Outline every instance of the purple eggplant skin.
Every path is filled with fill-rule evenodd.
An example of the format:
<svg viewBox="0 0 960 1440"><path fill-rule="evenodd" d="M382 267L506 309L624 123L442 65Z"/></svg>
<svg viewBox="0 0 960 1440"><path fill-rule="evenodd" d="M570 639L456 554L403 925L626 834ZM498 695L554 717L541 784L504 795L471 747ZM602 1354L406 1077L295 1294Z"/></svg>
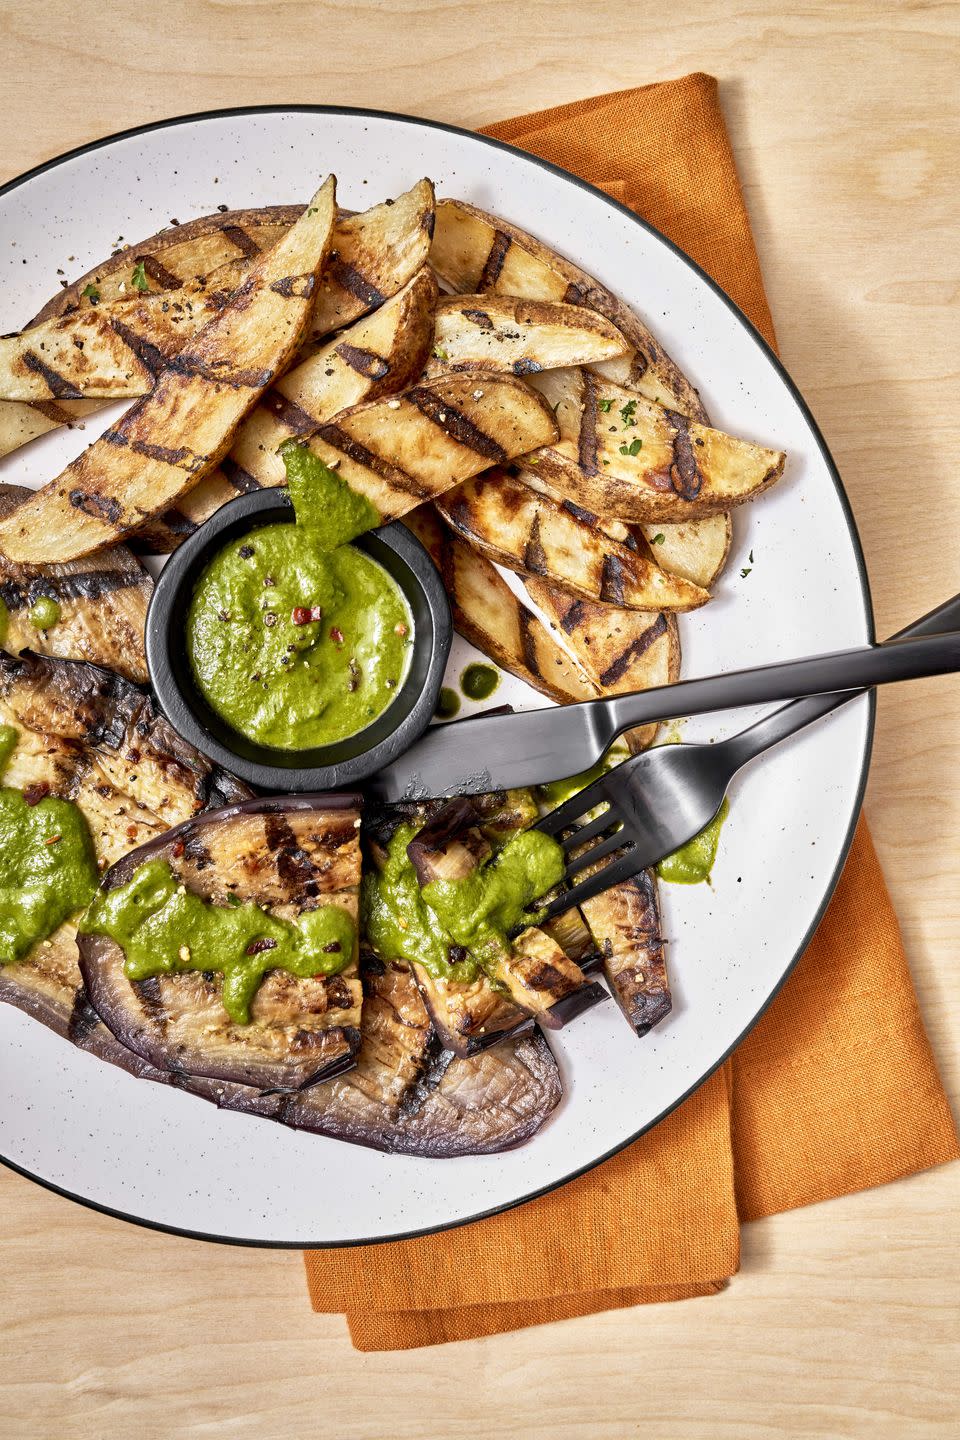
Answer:
<svg viewBox="0 0 960 1440"><path fill-rule="evenodd" d="M132 983L123 975L123 950L106 936L78 935L81 973L91 1005L118 1041L156 1069L245 1085L257 1090L295 1090L336 1074L352 1063L360 1043L360 984L353 967L335 976L296 981L279 970L267 976L255 1000L252 1024L234 1027L219 1002L218 981L193 974ZM167 859L191 887L212 898L223 897L228 887L242 899L266 898L272 904L312 902L321 890L355 913L360 864L357 831L359 796L310 794L250 800L193 818L124 856L100 881L107 891L126 883L139 866L152 859ZM267 1012L262 1021L256 1013L262 996Z"/></svg>
<svg viewBox="0 0 960 1440"><path fill-rule="evenodd" d="M581 909L599 950L607 983L628 1022L640 1039L670 1014L672 1004L661 925L656 879L653 872L645 871L583 903Z"/></svg>

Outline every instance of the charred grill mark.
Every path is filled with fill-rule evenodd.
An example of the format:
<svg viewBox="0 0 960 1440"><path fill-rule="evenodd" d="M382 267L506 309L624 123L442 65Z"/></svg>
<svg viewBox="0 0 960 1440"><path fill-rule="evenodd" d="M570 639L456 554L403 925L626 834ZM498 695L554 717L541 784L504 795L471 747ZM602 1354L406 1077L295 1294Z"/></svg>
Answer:
<svg viewBox="0 0 960 1440"><path fill-rule="evenodd" d="M260 247L254 239L239 225L230 224L221 227L221 232L240 252L243 256L250 258L260 253Z"/></svg>
<svg viewBox="0 0 960 1440"><path fill-rule="evenodd" d="M25 584L10 579L0 584L0 597L10 612L31 606L43 595L61 602L81 600L96 600L115 590L139 586L144 576L132 568L126 569L91 571L73 575L35 577Z"/></svg>
<svg viewBox="0 0 960 1440"><path fill-rule="evenodd" d="M302 895L314 899L320 893L316 878L316 868L307 854L300 845L288 820L282 814L274 813L266 815L264 827L266 847L275 855L277 871L280 878L297 900Z"/></svg>
<svg viewBox="0 0 960 1440"><path fill-rule="evenodd" d="M390 364L385 358L370 350L355 346L345 341L335 346L335 352L344 362L361 375L372 380L380 380L390 373Z"/></svg>
<svg viewBox="0 0 960 1440"><path fill-rule="evenodd" d="M689 421L687 417L675 411L667 409L665 415L674 433L673 442L673 462L670 468L670 478L675 492L684 500L693 500L699 495L703 482L703 477L699 468L689 432Z"/></svg>
<svg viewBox="0 0 960 1440"><path fill-rule="evenodd" d="M85 988L81 985L76 990L67 1028L67 1038L79 1048L83 1049L100 1024L99 1016L88 999Z"/></svg>
<svg viewBox="0 0 960 1440"><path fill-rule="evenodd" d="M292 433L302 436L313 434L318 428L316 420L300 406L276 390L271 390L262 397L261 405Z"/></svg>
<svg viewBox="0 0 960 1440"><path fill-rule="evenodd" d="M72 383L43 361L33 351L26 351L22 357L24 366L33 373L41 376L53 396L58 399L83 399L83 392L77 389Z"/></svg>
<svg viewBox="0 0 960 1440"><path fill-rule="evenodd" d="M326 996L328 1009L352 1009L356 1002L353 992L348 983L338 976L334 976L326 984Z"/></svg>
<svg viewBox="0 0 960 1440"><path fill-rule="evenodd" d="M606 603L622 604L624 593L623 563L619 557L613 554L607 554L604 558L600 589L600 599Z"/></svg>
<svg viewBox="0 0 960 1440"><path fill-rule="evenodd" d="M90 517L104 522L112 526L117 526L122 515L122 507L116 498L108 496L101 496L73 488L69 493L69 503Z"/></svg>
<svg viewBox="0 0 960 1440"><path fill-rule="evenodd" d="M513 362L511 369L513 374L519 377L540 372L543 368L540 363L530 358L521 358Z"/></svg>
<svg viewBox="0 0 960 1440"><path fill-rule="evenodd" d="M597 400L597 379L586 369L583 373L583 406L578 441L578 457L580 465L587 475L594 476L598 473Z"/></svg>
<svg viewBox="0 0 960 1440"><path fill-rule="evenodd" d="M531 629L537 621L531 611L521 604L518 608L518 619L521 653L526 668L535 677L542 678L542 671L538 661L536 641Z"/></svg>
<svg viewBox="0 0 960 1440"><path fill-rule="evenodd" d="M495 231L494 238L477 285L478 293L494 287L501 273L507 254L512 242L510 236L500 231Z"/></svg>
<svg viewBox="0 0 960 1440"><path fill-rule="evenodd" d="M577 519L592 527L596 527L598 522L598 516L594 513L566 498L562 503L562 508Z"/></svg>
<svg viewBox="0 0 960 1440"><path fill-rule="evenodd" d="M600 684L604 686L610 685L623 678L634 661L645 653L667 630L667 623L664 616L660 615L617 656L599 677Z"/></svg>
<svg viewBox="0 0 960 1440"><path fill-rule="evenodd" d="M338 259L329 266L329 275L338 285L371 309L383 304L387 298L377 287L364 277L359 270L348 262Z"/></svg>
<svg viewBox="0 0 960 1440"><path fill-rule="evenodd" d="M179 288L183 283L179 277L169 270L152 254L135 255L135 261L142 264L146 274L160 289L167 290Z"/></svg>
<svg viewBox="0 0 960 1440"><path fill-rule="evenodd" d="M529 537L524 550L523 565L532 574L543 575L548 572L547 559L541 538L540 516L538 512L534 518Z"/></svg>
<svg viewBox="0 0 960 1440"><path fill-rule="evenodd" d="M430 239L433 239L435 228L435 211L432 206L423 212L420 221L420 228L424 230Z"/></svg>
<svg viewBox="0 0 960 1440"><path fill-rule="evenodd" d="M51 400L49 401L37 401L29 402L32 408L56 425L67 425L71 423L73 418L69 412Z"/></svg>
<svg viewBox="0 0 960 1440"><path fill-rule="evenodd" d="M161 982L157 976L131 983L140 1001L143 1012L151 1025L155 1026L162 1037L165 1033L169 1017L163 1001Z"/></svg>
<svg viewBox="0 0 960 1440"><path fill-rule="evenodd" d="M494 330L494 325L489 313L484 310L467 308L460 311L464 318L469 320L483 330Z"/></svg>
<svg viewBox="0 0 960 1440"><path fill-rule="evenodd" d="M585 603L581 600L575 600L566 610L560 618L561 627L566 634L570 634L580 625L584 618L586 609Z"/></svg>
<svg viewBox="0 0 960 1440"><path fill-rule="evenodd" d="M434 423L440 427L458 443L480 455L492 463L504 463L508 458L505 450L494 438L488 435L459 410L444 400L441 395L424 387L415 387L406 392L406 398Z"/></svg>
<svg viewBox="0 0 960 1440"><path fill-rule="evenodd" d="M103 439L116 446L129 446L134 452L143 456L184 470L189 474L193 474L209 462L209 457L197 453L185 446L176 449L152 444L129 435L131 421L139 407L135 405L123 418L118 426L103 433ZM71 503L83 508L72 496L84 494L80 491L73 491L71 495ZM119 515L119 502L103 500L99 503L115 505Z"/></svg>
<svg viewBox="0 0 960 1440"><path fill-rule="evenodd" d="M269 289L285 298L293 298L308 299L312 297L316 283L315 277L312 272L293 276L286 277L271 283Z"/></svg>
<svg viewBox="0 0 960 1440"><path fill-rule="evenodd" d="M167 359L157 346L136 333L119 319L110 319L110 327L130 350L143 367L152 375L156 376L166 367Z"/></svg>
<svg viewBox="0 0 960 1440"><path fill-rule="evenodd" d="M558 999L578 986L578 981L563 973L548 961L540 961L533 966L526 976L527 982L532 988L544 991Z"/></svg>
<svg viewBox="0 0 960 1440"><path fill-rule="evenodd" d="M183 859L190 862L198 872L208 868L213 862L210 851L200 836L194 832L187 835L183 842Z"/></svg>
<svg viewBox="0 0 960 1440"><path fill-rule="evenodd" d="M181 511L175 508L170 508L159 517L160 521L173 535L184 538L194 533L199 526Z"/></svg>
<svg viewBox="0 0 960 1440"><path fill-rule="evenodd" d="M173 373L187 377L197 377L212 383L225 385L234 389L250 389L261 390L271 383L274 377L274 371L270 369L233 369L227 361L205 363L189 356L180 355L172 358L168 363L169 370Z"/></svg>
<svg viewBox="0 0 960 1440"><path fill-rule="evenodd" d="M263 487L254 476L230 457L225 457L220 464L220 469L230 486L239 493L250 493Z"/></svg>
<svg viewBox="0 0 960 1440"><path fill-rule="evenodd" d="M374 453L335 424L331 423L320 427L317 433L329 444L340 451L355 463L364 466L389 484L420 498L425 498L431 493L413 477Z"/></svg>

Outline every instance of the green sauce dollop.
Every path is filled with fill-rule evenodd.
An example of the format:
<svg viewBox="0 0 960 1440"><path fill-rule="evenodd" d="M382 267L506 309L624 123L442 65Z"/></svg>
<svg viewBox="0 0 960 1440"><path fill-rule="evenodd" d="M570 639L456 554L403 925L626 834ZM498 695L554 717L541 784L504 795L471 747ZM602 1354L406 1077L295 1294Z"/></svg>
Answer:
<svg viewBox="0 0 960 1440"><path fill-rule="evenodd" d="M413 619L398 585L378 563L346 542L380 521L376 509L303 446L288 443L282 447L297 523L264 526L227 544L210 561L197 583L187 618L187 651L199 688L213 709L237 731L258 743L281 749L304 749L345 739L367 727L393 702L405 676L412 645Z"/></svg>
<svg viewBox="0 0 960 1440"><path fill-rule="evenodd" d="M32 625L39 630L46 630L56 625L61 616L61 607L56 600L48 596L40 596L32 605L29 612L29 618Z"/></svg>
<svg viewBox="0 0 960 1440"><path fill-rule="evenodd" d="M98 871L89 829L81 811L71 802L50 795L31 805L21 790L5 787L0 790L0 964L10 964L22 959L36 944L46 939L68 918L85 907L98 886ZM17 733L11 726L0 726L0 769L18 740Z"/></svg>
<svg viewBox="0 0 960 1440"><path fill-rule="evenodd" d="M477 701L487 699L497 688L500 682L500 674L493 666L477 662L465 666L460 678L461 689L468 698Z"/></svg>
<svg viewBox="0 0 960 1440"><path fill-rule="evenodd" d="M421 888L406 850L417 829L408 824L398 828L390 842L383 870L363 877L363 916L367 937L383 959L402 959L420 964L432 975L452 981L470 981L492 966L509 948L508 934L523 925L536 923L537 912L530 913L530 905L561 881L564 867L563 852L556 840L536 830L522 831L511 837L495 857L460 880L435 881Z"/></svg>
<svg viewBox="0 0 960 1440"><path fill-rule="evenodd" d="M657 872L661 879L670 882L688 884L700 883L709 879L717 854L721 829L729 811L729 801L725 798L716 816L705 829L679 849L658 862Z"/></svg>
<svg viewBox="0 0 960 1440"><path fill-rule="evenodd" d="M80 925L81 933L106 935L115 940L125 952L124 973L131 981L191 971L210 971L223 973L222 1003L236 1024L249 1023L249 1006L266 972L280 968L300 978L339 973L352 959L356 933L352 918L341 906L327 905L301 913L295 923L274 916L252 903L218 906L185 889L166 862L158 859L141 864L126 885L96 895Z"/></svg>
<svg viewBox="0 0 960 1440"><path fill-rule="evenodd" d="M435 711L436 718L443 720L449 720L457 715L461 707L461 703L455 691L449 687L442 687Z"/></svg>

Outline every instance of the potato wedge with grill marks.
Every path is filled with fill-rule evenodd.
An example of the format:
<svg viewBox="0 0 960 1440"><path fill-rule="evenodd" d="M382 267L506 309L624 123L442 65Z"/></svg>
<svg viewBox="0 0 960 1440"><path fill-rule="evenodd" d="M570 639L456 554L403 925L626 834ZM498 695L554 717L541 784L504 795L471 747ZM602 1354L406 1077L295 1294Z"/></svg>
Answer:
<svg viewBox="0 0 960 1440"><path fill-rule="evenodd" d="M251 1002L249 1023L239 1025L223 1009L223 976L215 970L165 974L134 982L125 977L123 949L107 936L79 933L80 969L91 1004L120 1042L157 1068L269 1089L293 1090L349 1067L358 1048L362 994L355 946L347 967L337 974L299 978L279 968L266 973ZM357 797L332 795L249 801L193 819L123 857L100 881L105 894L128 882L141 863L162 859L189 891L215 904L226 905L230 898L267 907L277 919L295 921L300 914L332 904L347 912L356 927L360 876Z"/></svg>
<svg viewBox="0 0 960 1440"><path fill-rule="evenodd" d="M142 690L111 671L92 665L30 655L15 658L0 652L0 722L15 727L18 741L4 769L3 782L39 799L49 793L75 802L87 819L99 865L104 868L120 859L131 847L202 811L208 805L223 805L250 797L248 788L221 771L179 738ZM139 1074L147 1066L118 1043L89 1007L79 970L75 922L66 923L18 963L0 967L0 1000L17 1006L82 1047Z"/></svg>
<svg viewBox="0 0 960 1440"><path fill-rule="evenodd" d="M306 442L310 449L338 472L352 488L368 497L383 519L394 519L481 471L521 453L526 436L558 434L551 409L540 395L512 375L445 375L409 389L392 398L358 406L335 417Z"/></svg>
<svg viewBox="0 0 960 1440"><path fill-rule="evenodd" d="M611 320L631 348L624 356L602 362L609 378L632 385L651 400L668 403L703 421L706 417L697 392L639 318L627 306L591 276L518 227L462 201L443 198L437 203L436 228L429 258L440 277L456 292L472 294L493 292L534 300L557 301L587 307Z"/></svg>
<svg viewBox="0 0 960 1440"><path fill-rule="evenodd" d="M144 646L144 624L153 585L149 575L125 546L117 546L94 552L83 560L41 567L15 565L0 557L0 601L6 609L0 640L11 654L26 649L63 659L83 660L110 667L131 680L144 682L148 679ZM59 616L54 625L41 630L30 619L31 607L43 596L51 599L59 606ZM0 484L0 519L26 501L32 493L23 487Z"/></svg>
<svg viewBox="0 0 960 1440"><path fill-rule="evenodd" d="M437 500L438 509L454 531L492 560L525 576L543 576L577 597L644 611L682 611L694 609L709 601L709 592L679 577L668 575L647 558L602 534L597 528L549 496L542 495L500 470L494 470L457 487Z"/></svg>
<svg viewBox="0 0 960 1440"><path fill-rule="evenodd" d="M330 177L300 220L252 267L226 306L183 347L171 366L162 370L152 391L134 404L119 422L31 500L0 523L0 552L14 561L63 563L123 538L199 482L228 449L236 425L294 355L305 331L318 275L326 255L334 215L334 180Z"/></svg>
<svg viewBox="0 0 960 1440"><path fill-rule="evenodd" d="M405 521L428 550L441 573L453 612L454 626L461 635L494 660L496 664L560 703L596 698L597 690L529 608L517 597L489 559L453 534L432 508L423 505L405 517Z"/></svg>
<svg viewBox="0 0 960 1440"><path fill-rule="evenodd" d="M732 521L728 512L724 511L717 514L678 523L645 522L638 527L661 568L707 589L715 582L726 564L732 539Z"/></svg>
<svg viewBox="0 0 960 1440"><path fill-rule="evenodd" d="M758 496L783 474L785 453L745 441L690 420L680 412L649 402L637 391L597 379L590 371L572 371L541 377L540 386L554 401L562 439L524 459L553 490L598 514L632 522L685 520L719 513Z"/></svg>
<svg viewBox="0 0 960 1440"><path fill-rule="evenodd" d="M437 307L434 343L426 375L465 371L508 371L521 377L556 368L598 361L626 353L629 347L615 325L593 310L577 305L489 294L444 296Z"/></svg>
<svg viewBox="0 0 960 1440"><path fill-rule="evenodd" d="M671 1012L672 1002L666 966L656 885L652 872L643 873L606 891L580 907L602 955L605 977L624 1014L639 1036L643 1036Z"/></svg>
<svg viewBox="0 0 960 1440"><path fill-rule="evenodd" d="M338 413L359 403L387 396L413 382L420 374L432 340L434 307L437 295L436 279L425 266L398 294L276 381L238 428L228 458L184 497L173 512L159 516L137 533L137 547L164 553L174 549L191 531L236 494L286 483L285 467L277 449L287 438L308 436Z"/></svg>

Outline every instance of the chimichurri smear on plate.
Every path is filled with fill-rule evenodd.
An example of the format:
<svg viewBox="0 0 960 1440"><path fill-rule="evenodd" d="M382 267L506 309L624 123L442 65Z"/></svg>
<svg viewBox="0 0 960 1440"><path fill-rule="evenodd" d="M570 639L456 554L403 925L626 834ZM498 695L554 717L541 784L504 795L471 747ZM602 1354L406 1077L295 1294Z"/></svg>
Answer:
<svg viewBox="0 0 960 1440"><path fill-rule="evenodd" d="M223 976L222 1004L235 1024L249 1024L252 1001L267 971L282 969L300 978L338 973L352 961L356 932L352 917L340 906L331 904L301 913L295 922L280 919L252 903L219 906L186 889L165 860L154 859L139 866L126 885L96 895L79 925L83 933L109 936L124 950L124 974L133 982L158 976L198 971L220 972Z"/></svg>
<svg viewBox="0 0 960 1440"><path fill-rule="evenodd" d="M499 686L501 673L494 667L484 663L472 662L463 669L460 679L460 685L463 692L470 700L479 701L489 698Z"/></svg>
<svg viewBox="0 0 960 1440"><path fill-rule="evenodd" d="M10 787L0 787L0 965L22 960L35 945L47 939L62 923L85 907L98 886L98 870L89 829L83 813L72 802L43 793L41 785L23 791ZM0 770L17 744L17 731L4 724L0 728Z"/></svg>
<svg viewBox="0 0 960 1440"><path fill-rule="evenodd" d="M561 845L540 831L530 830L515 833L491 860L459 880L435 880L421 887L406 848L417 832L415 825L400 825L389 842L384 867L363 877L363 917L366 936L383 960L402 959L422 965L432 975L452 981L473 981L509 950L509 933L536 922L540 913L529 908L563 878L564 862Z"/></svg>
<svg viewBox="0 0 960 1440"><path fill-rule="evenodd" d="M722 826L729 812L729 801L725 797L716 816L701 832L676 851L665 857L657 865L657 872L661 879L673 883L694 884L709 880L716 858Z"/></svg>
<svg viewBox="0 0 960 1440"><path fill-rule="evenodd" d="M266 525L227 543L210 561L196 585L187 620L187 651L198 686L210 706L238 732L262 745L298 751L342 740L366 728L391 705L405 677L413 641L413 618L400 588L380 564L347 542L379 523L377 510L305 447L289 441L281 447L297 522Z"/></svg>

